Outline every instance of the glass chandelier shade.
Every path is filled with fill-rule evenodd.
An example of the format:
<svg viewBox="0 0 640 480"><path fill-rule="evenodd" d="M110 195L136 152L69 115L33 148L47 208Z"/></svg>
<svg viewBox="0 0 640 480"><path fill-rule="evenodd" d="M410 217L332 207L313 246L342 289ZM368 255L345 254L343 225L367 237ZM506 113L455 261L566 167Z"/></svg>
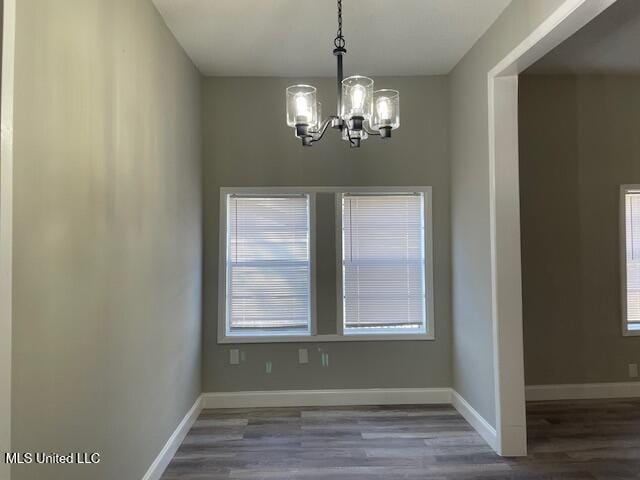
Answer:
<svg viewBox="0 0 640 480"><path fill-rule="evenodd" d="M365 120L369 120L372 112L373 92L374 81L370 78L358 75L345 78L342 82L342 95L343 100L341 116L346 122L355 117L361 117Z"/></svg>
<svg viewBox="0 0 640 480"><path fill-rule="evenodd" d="M318 101L317 103L316 101L316 120L315 124L311 126L312 129L317 132L321 129L322 125L322 103Z"/></svg>
<svg viewBox="0 0 640 480"><path fill-rule="evenodd" d="M304 126L315 127L319 121L317 111L316 88L309 85L296 85L286 88L286 99L287 125L291 127Z"/></svg>
<svg viewBox="0 0 640 480"><path fill-rule="evenodd" d="M373 92L373 109L370 124L373 129L378 130L385 128L397 129L400 125L399 106L399 92L391 89L382 89Z"/></svg>

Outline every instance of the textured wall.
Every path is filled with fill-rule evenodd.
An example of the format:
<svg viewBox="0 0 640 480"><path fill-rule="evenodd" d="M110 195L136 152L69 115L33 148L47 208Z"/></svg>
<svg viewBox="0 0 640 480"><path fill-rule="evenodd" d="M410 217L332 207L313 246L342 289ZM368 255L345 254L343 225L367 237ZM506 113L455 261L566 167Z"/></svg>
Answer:
<svg viewBox="0 0 640 480"><path fill-rule="evenodd" d="M621 184L640 183L640 138L636 130L640 120L640 76L560 76L524 75L520 82L520 158L521 214L526 383L533 384L612 382L628 380L628 363L640 363L640 337L623 337L621 327L619 217L619 188Z"/></svg>
<svg viewBox="0 0 640 480"><path fill-rule="evenodd" d="M21 466L14 469L15 479L80 480L139 480L200 392L200 334L201 276L200 77L148 0L19 0L17 11L15 117L14 233L13 448L19 451L99 451L103 461L96 467L56 466Z"/></svg>
<svg viewBox="0 0 640 480"><path fill-rule="evenodd" d="M389 143L373 137L360 150L350 150L334 131L329 130L324 140L310 149L303 149L285 122L285 87L299 81L276 78L209 78L205 80L203 125L204 133L204 312L203 391L223 391L295 389L402 387L450 387L450 258L448 123L448 90L447 77L377 78L377 85L394 87L401 91L401 126ZM429 185L433 187L434 229L436 341L304 343L310 354L310 364L298 366L297 351L301 343L242 345L247 361L239 366L229 366L229 345L217 345L219 194L220 186L274 186L278 185L359 186ZM335 243L331 200L318 204L319 225L332 225L318 232L318 313L321 333L335 327ZM318 88L325 115L335 108L335 79L304 79ZM329 353L330 365L327 369L321 366L319 348ZM271 375L265 374L265 363L268 359L274 363Z"/></svg>

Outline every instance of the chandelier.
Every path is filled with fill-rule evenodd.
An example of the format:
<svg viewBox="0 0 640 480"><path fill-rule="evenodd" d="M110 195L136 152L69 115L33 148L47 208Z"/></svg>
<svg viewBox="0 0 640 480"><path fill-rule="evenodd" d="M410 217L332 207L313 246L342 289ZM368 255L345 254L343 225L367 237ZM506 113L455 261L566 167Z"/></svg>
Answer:
<svg viewBox="0 0 640 480"><path fill-rule="evenodd" d="M343 79L343 58L346 53L346 44L342 31L342 0L338 0L338 28L334 43L333 53L337 60L337 113L323 120L321 106L316 97L316 88L310 85L296 85L286 88L286 105L287 125L295 129L295 134L302 142L302 146L311 146L322 138L329 126L340 131L343 140L348 141L351 147L360 147L362 141L373 135L386 139L391 138L391 130L399 128L399 92L391 89L374 90L374 80L357 74Z"/></svg>

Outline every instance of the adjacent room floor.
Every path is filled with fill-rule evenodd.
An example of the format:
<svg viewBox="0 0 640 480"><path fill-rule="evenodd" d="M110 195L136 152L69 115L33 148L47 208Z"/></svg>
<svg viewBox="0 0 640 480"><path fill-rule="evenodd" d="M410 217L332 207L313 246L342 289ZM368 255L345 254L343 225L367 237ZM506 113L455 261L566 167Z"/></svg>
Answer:
<svg viewBox="0 0 640 480"><path fill-rule="evenodd" d="M498 457L451 406L406 406L204 410L164 475L162 480L271 479L339 480L360 479L414 479L441 480L480 479L524 480L587 479L611 480L640 478L640 399L631 400L529 403L528 407L529 457L510 459Z"/></svg>

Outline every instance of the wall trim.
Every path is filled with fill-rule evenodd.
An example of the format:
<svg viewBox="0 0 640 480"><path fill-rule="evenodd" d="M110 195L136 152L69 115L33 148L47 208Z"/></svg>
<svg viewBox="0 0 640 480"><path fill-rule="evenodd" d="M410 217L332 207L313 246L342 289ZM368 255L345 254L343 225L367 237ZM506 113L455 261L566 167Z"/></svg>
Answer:
<svg viewBox="0 0 640 480"><path fill-rule="evenodd" d="M495 428L474 409L463 397L450 388L403 388L399 389L353 389L264 391L224 392L202 393L203 408L219 409L230 408L293 407L318 406L396 405L406 405L451 404L493 449L497 451L497 434Z"/></svg>
<svg viewBox="0 0 640 480"><path fill-rule="evenodd" d="M203 393L203 408L239 408L284 407L329 406L427 404L451 404L451 389L447 388L417 388L395 389L351 389L317 390L256 391Z"/></svg>
<svg viewBox="0 0 640 480"><path fill-rule="evenodd" d="M202 396L199 396L194 404L179 424L168 440L141 480L160 480L164 472L189 431L199 416L203 408Z"/></svg>
<svg viewBox="0 0 640 480"><path fill-rule="evenodd" d="M211 392L200 395L192 407L179 424L141 480L159 480L203 409L279 407L382 405L408 405L451 404L493 449L497 451L497 431L460 395L449 387L437 388L364 389L303 390L223 392Z"/></svg>
<svg viewBox="0 0 640 480"><path fill-rule="evenodd" d="M457 392L450 388L404 388L399 389L356 389L308 390L217 392L202 393L169 438L156 458L141 480L159 480L203 409L325 406L408 405L451 404L472 427L476 430L492 449L498 452L498 436L495 428L483 417ZM549 385L534 385L526 387L526 401L622 398L640 397L640 382L633 382Z"/></svg>
<svg viewBox="0 0 640 480"><path fill-rule="evenodd" d="M498 445L496 429L469 404L459 393L452 389L451 394L451 402L453 406L463 417L482 437L489 445L493 449L497 451Z"/></svg>
<svg viewBox="0 0 640 480"><path fill-rule="evenodd" d="M532 401L574 400L585 399L631 398L640 397L640 381L633 382L603 383L577 384L530 385L526 387L526 401Z"/></svg>
<svg viewBox="0 0 640 480"><path fill-rule="evenodd" d="M565 0L487 73L489 169L489 212L491 287L491 313L494 345L493 350L497 443L497 453L507 456L525 456L527 452L522 315L519 204L517 106L517 75L594 18L617 0Z"/></svg>

